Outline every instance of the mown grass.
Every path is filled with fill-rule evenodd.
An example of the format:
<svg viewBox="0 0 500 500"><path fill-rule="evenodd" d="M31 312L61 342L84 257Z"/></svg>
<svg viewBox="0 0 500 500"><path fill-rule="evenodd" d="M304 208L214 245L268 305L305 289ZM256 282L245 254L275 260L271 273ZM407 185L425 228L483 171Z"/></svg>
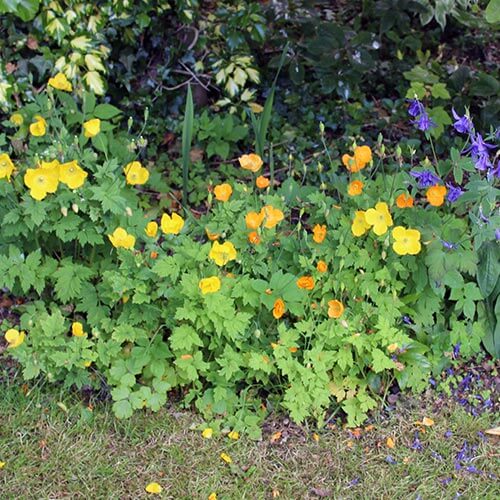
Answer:
<svg viewBox="0 0 500 500"><path fill-rule="evenodd" d="M436 412L437 405L411 399L390 414L381 413L374 418L372 430L362 429L359 439L347 430L334 427L319 431L319 441L312 440L312 432L277 420L270 424L271 431L258 443L243 437L236 442L222 436L204 440L194 428L201 422L198 416L172 408L156 414L138 413L128 421L116 421L107 405L102 404L89 411L79 399L62 392L34 389L25 395L20 383L15 380L0 383L0 461L7 462L0 474L0 499L141 499L149 496L144 490L146 484L155 480L164 487L159 498L186 499L206 499L211 492L217 492L218 499L264 499L279 495L279 499L328 498L391 499L420 498L424 499L453 498L459 493L464 498L496 499L500 497L498 481L491 473L499 470L497 442L478 433L494 425L494 417L488 414L474 419L457 406L445 404ZM455 458L465 441L477 447L470 462L481 474L455 470ZM420 435L422 451L412 449L416 428L415 422L425 416L433 417L435 424ZM224 451L233 458L232 465L225 464L218 456ZM272 443L270 432L282 431L281 440ZM389 449L386 444L387 436L395 439L395 448ZM445 437L446 431L451 431L451 437ZM442 483L450 477L448 485Z"/></svg>

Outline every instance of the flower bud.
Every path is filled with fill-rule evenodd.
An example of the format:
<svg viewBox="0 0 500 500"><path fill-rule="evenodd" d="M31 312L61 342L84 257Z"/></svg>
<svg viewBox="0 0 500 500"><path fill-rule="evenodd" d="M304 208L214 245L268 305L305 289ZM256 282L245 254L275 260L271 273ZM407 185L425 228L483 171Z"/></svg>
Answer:
<svg viewBox="0 0 500 500"><path fill-rule="evenodd" d="M131 217L132 215L132 209L130 207L126 207L125 212L127 216Z"/></svg>
<svg viewBox="0 0 500 500"><path fill-rule="evenodd" d="M256 338L260 338L261 337L261 333L262 333L260 329L256 329L254 333L254 334Z"/></svg>
<svg viewBox="0 0 500 500"><path fill-rule="evenodd" d="M62 215L65 217L67 217L68 213L68 211L67 207L61 207L60 212L61 210Z"/></svg>
<svg viewBox="0 0 500 500"><path fill-rule="evenodd" d="M320 134L323 135L324 133L325 127L323 122L320 122L319 126Z"/></svg>
<svg viewBox="0 0 500 500"><path fill-rule="evenodd" d="M133 118L131 117L130 116L127 122L128 129L130 132L131 127L132 129L133 122Z"/></svg>
<svg viewBox="0 0 500 500"><path fill-rule="evenodd" d="M79 212L79 208L78 204L74 203L73 202L72 207L71 207L74 212L74 213L78 213Z"/></svg>

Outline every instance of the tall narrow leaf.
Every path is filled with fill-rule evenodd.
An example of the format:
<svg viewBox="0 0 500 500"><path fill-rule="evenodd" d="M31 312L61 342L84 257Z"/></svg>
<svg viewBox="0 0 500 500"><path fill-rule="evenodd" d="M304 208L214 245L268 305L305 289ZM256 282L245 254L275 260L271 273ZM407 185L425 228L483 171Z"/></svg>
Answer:
<svg viewBox="0 0 500 500"><path fill-rule="evenodd" d="M190 84L188 86L182 134L182 157L183 179L183 203L186 208L188 204L188 178L190 162L190 153L193 135L194 119L194 106Z"/></svg>
<svg viewBox="0 0 500 500"><path fill-rule="evenodd" d="M264 156L264 149L266 144L267 134L271 118L277 81L279 75L286 58L289 44L287 43L284 48L281 55L277 71L269 94L266 100L263 111L260 117L257 119L252 111L250 114L255 136L255 145L257 154L262 157Z"/></svg>

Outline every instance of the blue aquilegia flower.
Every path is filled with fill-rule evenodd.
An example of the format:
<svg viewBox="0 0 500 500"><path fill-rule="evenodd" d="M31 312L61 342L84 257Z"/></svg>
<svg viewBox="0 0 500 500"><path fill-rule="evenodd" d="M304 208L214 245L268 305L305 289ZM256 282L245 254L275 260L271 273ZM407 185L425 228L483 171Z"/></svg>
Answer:
<svg viewBox="0 0 500 500"><path fill-rule="evenodd" d="M410 100L410 104L408 110L409 115L417 120L411 122L416 125L418 129L425 132L436 125L431 119L426 111L424 106L419 99L415 98L415 99Z"/></svg>
<svg viewBox="0 0 500 500"><path fill-rule="evenodd" d="M477 133L477 134L470 134L471 144L468 148L463 151L463 153L470 153L473 160L477 169L481 171L484 171L492 167L492 164L489 157L489 150L495 148L495 146L484 141L481 134Z"/></svg>
<svg viewBox="0 0 500 500"><path fill-rule="evenodd" d="M456 250L457 248L457 244L443 240L441 240L443 247L449 250Z"/></svg>
<svg viewBox="0 0 500 500"><path fill-rule="evenodd" d="M412 117L416 117L420 115L421 113L425 112L425 109L423 105L419 100L415 98L410 100L410 104L408 110L409 115Z"/></svg>
<svg viewBox="0 0 500 500"><path fill-rule="evenodd" d="M466 133L470 134L473 129L473 123L467 115L460 117L452 107L452 112L453 116L456 121L453 124L453 126L457 132L464 134Z"/></svg>
<svg viewBox="0 0 500 500"><path fill-rule="evenodd" d="M419 188L425 188L430 187L441 182L440 178L428 170L424 170L419 172L415 171L411 171L410 173L416 180L417 178Z"/></svg>
<svg viewBox="0 0 500 500"><path fill-rule="evenodd" d="M464 193L462 189L460 187L452 185L453 184L447 184L448 189L447 200L451 203L453 203L457 201L460 196Z"/></svg>
<svg viewBox="0 0 500 500"><path fill-rule="evenodd" d="M414 123L416 123L418 129L425 132L426 131L435 126L435 124L430 118L428 114L424 111L418 118Z"/></svg>

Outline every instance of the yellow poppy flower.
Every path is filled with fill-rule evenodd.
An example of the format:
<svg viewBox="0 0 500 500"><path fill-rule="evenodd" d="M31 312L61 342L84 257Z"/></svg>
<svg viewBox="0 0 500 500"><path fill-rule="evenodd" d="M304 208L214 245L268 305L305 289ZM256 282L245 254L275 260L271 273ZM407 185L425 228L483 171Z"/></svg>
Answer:
<svg viewBox="0 0 500 500"><path fill-rule="evenodd" d="M73 322L72 327L72 335L76 337L83 337L86 335L83 329L83 326L81 322Z"/></svg>
<svg viewBox="0 0 500 500"><path fill-rule="evenodd" d="M361 194L364 186L364 182L357 180L353 180L348 186L348 194L351 196L357 196Z"/></svg>
<svg viewBox="0 0 500 500"><path fill-rule="evenodd" d="M99 134L100 130L100 119L94 118L96 119L91 119L83 123L83 127L84 135L85 137L90 138L94 137Z"/></svg>
<svg viewBox="0 0 500 500"><path fill-rule="evenodd" d="M126 176L126 180L127 184L134 185L143 185L148 181L149 177L149 172L146 168L142 167L141 163L137 161L133 161L125 166L123 170Z"/></svg>
<svg viewBox="0 0 500 500"><path fill-rule="evenodd" d="M5 153L1 153L3 154L0 154L0 179L5 178L9 181L12 174L15 168L15 167L9 155Z"/></svg>
<svg viewBox="0 0 500 500"><path fill-rule="evenodd" d="M59 181L65 184L71 189L77 189L83 185L88 175L78 164L74 159L73 161L66 163L60 165L59 170Z"/></svg>
<svg viewBox="0 0 500 500"><path fill-rule="evenodd" d="M48 193L55 193L57 189L59 181L59 162L55 160L52 162L42 162L41 167L34 169L27 169L27 170L24 176L24 182L26 186L30 188L30 195L35 199L40 201L46 197Z"/></svg>
<svg viewBox="0 0 500 500"><path fill-rule="evenodd" d="M391 353L395 352L398 348L399 347L397 343L391 343L388 347L387 345L387 350Z"/></svg>
<svg viewBox="0 0 500 500"><path fill-rule="evenodd" d="M185 222L183 218L176 213L173 212L171 216L167 214L163 214L161 220L161 228L164 234L179 234L183 227Z"/></svg>
<svg viewBox="0 0 500 500"><path fill-rule="evenodd" d="M24 331L20 331L16 329L8 329L5 334L5 339L8 344L9 344L8 348L16 348L22 344L24 342L25 338L25 333Z"/></svg>
<svg viewBox="0 0 500 500"><path fill-rule="evenodd" d="M264 227L269 229L274 227L280 222L284 219L284 215L281 210L277 209L270 205L262 207L260 215L264 220Z"/></svg>
<svg viewBox="0 0 500 500"><path fill-rule="evenodd" d="M392 231L392 235L395 241L392 246L394 251L399 255L415 255L419 253L421 249L421 245L420 240L421 235L419 231L415 229L406 229L401 226L396 226Z"/></svg>
<svg viewBox="0 0 500 500"><path fill-rule="evenodd" d="M203 295L217 292L221 287L221 282L219 278L215 276L210 277L202 279L199 282L199 287Z"/></svg>
<svg viewBox="0 0 500 500"><path fill-rule="evenodd" d="M232 459L228 454L223 452L223 453L220 454L220 458L225 462L228 464L232 463Z"/></svg>
<svg viewBox="0 0 500 500"><path fill-rule="evenodd" d="M163 489L159 484L155 482L151 482L145 487L145 491L148 493L153 494L159 494L161 493Z"/></svg>
<svg viewBox="0 0 500 500"><path fill-rule="evenodd" d="M23 124L24 120L23 116L19 113L13 113L10 118L10 122L17 126L21 126Z"/></svg>
<svg viewBox="0 0 500 500"><path fill-rule="evenodd" d="M34 120L35 118L35 122L32 123L29 127L30 132L33 136L38 137L44 136L46 133L47 124L44 118L39 115L35 115Z"/></svg>
<svg viewBox="0 0 500 500"><path fill-rule="evenodd" d="M327 229L325 225L316 224L313 229L313 241L319 244L323 242L325 238L327 233Z"/></svg>
<svg viewBox="0 0 500 500"><path fill-rule="evenodd" d="M157 222L153 221L152 221L148 223L145 229L145 232L148 237L155 238L157 234L158 229L158 225Z"/></svg>
<svg viewBox="0 0 500 500"><path fill-rule="evenodd" d="M124 228L118 227L111 235L107 235L112 244L115 248L119 248L132 249L135 244L135 237L129 234Z"/></svg>
<svg viewBox="0 0 500 500"><path fill-rule="evenodd" d="M370 226L366 221L365 216L365 211L357 210L355 216L355 217L352 223L351 228L353 235L358 237L363 235L369 230Z"/></svg>
<svg viewBox="0 0 500 500"><path fill-rule="evenodd" d="M232 187L228 184L226 183L222 183L224 184L216 185L214 188L214 193L217 200L223 202L227 202L231 196L233 191Z"/></svg>
<svg viewBox="0 0 500 500"><path fill-rule="evenodd" d="M240 436L238 432L236 431L232 431L228 433L228 438L234 440L238 440Z"/></svg>
<svg viewBox="0 0 500 500"><path fill-rule="evenodd" d="M228 241L222 244L215 240L209 253L209 258L215 262L218 266L222 266L226 264L230 261L236 259L237 253L235 248L233 244Z"/></svg>
<svg viewBox="0 0 500 500"><path fill-rule="evenodd" d="M252 153L243 155L239 158L239 161L241 168L252 171L254 173L258 172L261 168L263 164L261 157L256 154Z"/></svg>
<svg viewBox="0 0 500 500"><path fill-rule="evenodd" d="M375 208L371 208L366 211L365 215L365 219L368 224L372 227L375 234L379 236L385 234L387 231L389 226L393 226L393 221L388 208L387 204L384 202L380 202L375 205Z"/></svg>
<svg viewBox="0 0 500 500"><path fill-rule="evenodd" d="M208 439L212 438L213 434L213 429L209 428L205 428L202 432L202 437L206 439Z"/></svg>
<svg viewBox="0 0 500 500"><path fill-rule="evenodd" d="M63 73L59 72L55 77L49 78L48 83L48 85L59 90L70 92L73 90L72 85L68 80L66 76Z"/></svg>

